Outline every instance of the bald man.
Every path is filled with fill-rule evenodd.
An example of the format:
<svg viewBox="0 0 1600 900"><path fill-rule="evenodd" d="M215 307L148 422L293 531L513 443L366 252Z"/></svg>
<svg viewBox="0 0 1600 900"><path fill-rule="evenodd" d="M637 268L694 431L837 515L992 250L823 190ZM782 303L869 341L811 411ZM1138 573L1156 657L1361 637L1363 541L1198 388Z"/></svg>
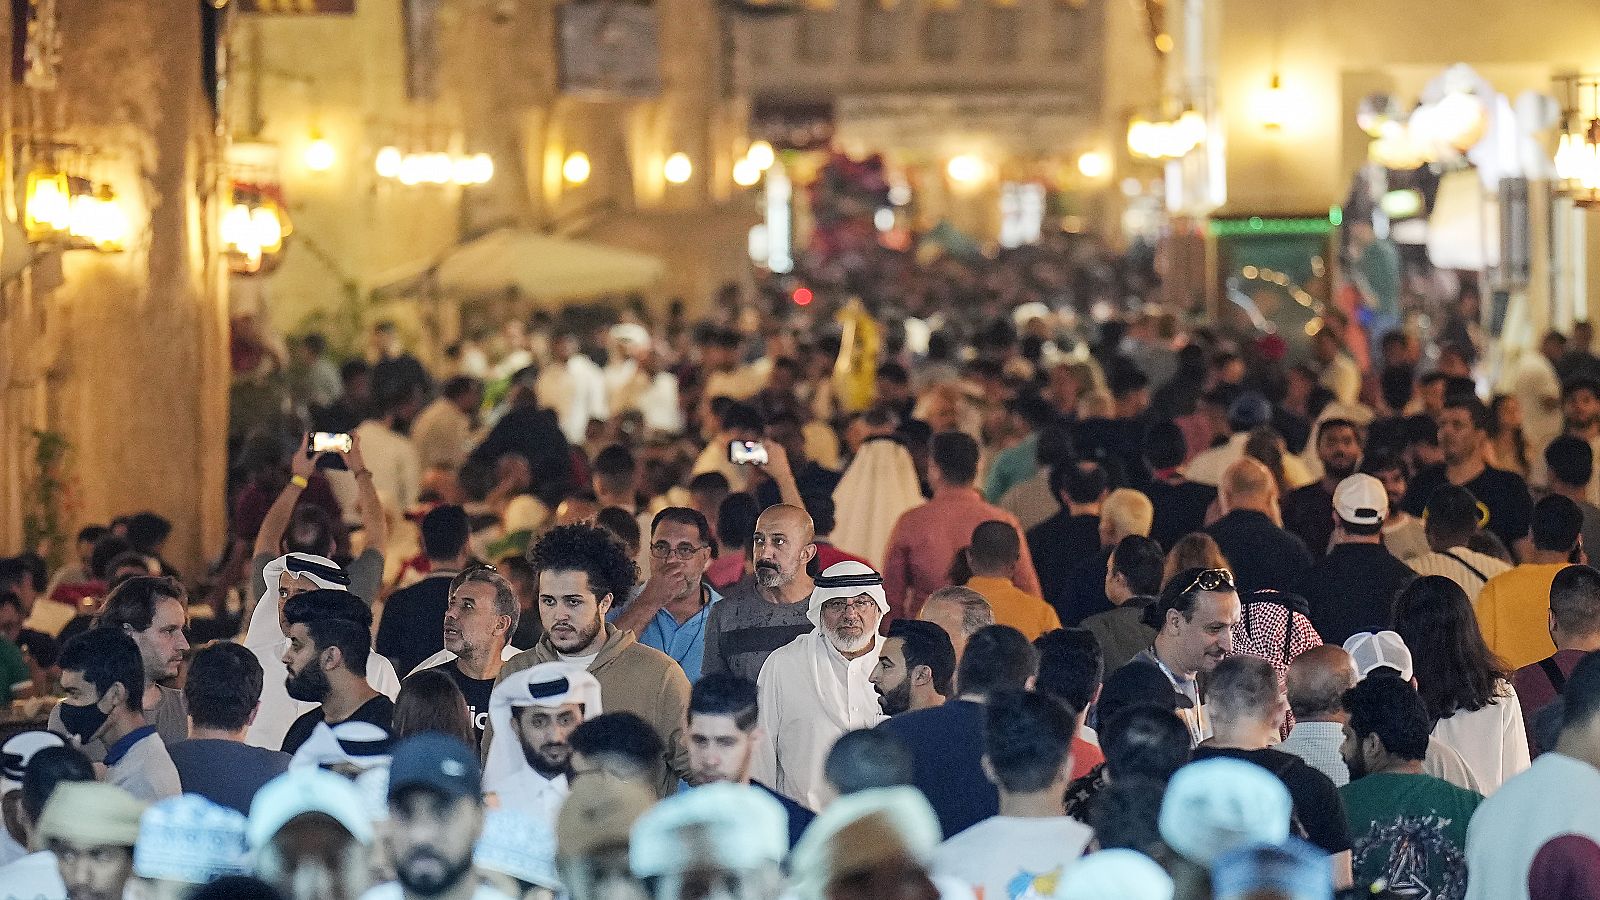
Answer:
<svg viewBox="0 0 1600 900"><path fill-rule="evenodd" d="M711 607L705 626L702 674L731 673L756 682L769 654L814 629L807 613L814 582L806 568L817 553L813 521L803 508L783 503L766 508L756 523L753 541L754 577L743 579L725 591L722 599Z"/></svg>
<svg viewBox="0 0 1600 900"><path fill-rule="evenodd" d="M1326 775L1339 787L1349 783L1350 776L1340 750L1343 740L1343 728L1349 716L1340 703L1343 693L1356 685L1357 677L1350 655L1338 645L1323 645L1304 652L1291 662L1287 675L1288 700L1295 722L1289 736L1276 749L1297 756Z"/></svg>
<svg viewBox="0 0 1600 900"><path fill-rule="evenodd" d="M1302 540L1282 528L1278 505L1279 496L1277 484L1270 471L1258 460L1246 456L1234 462L1225 471L1219 491L1219 503L1225 515L1205 530L1216 540L1223 554L1232 564L1235 583L1241 597L1263 588L1288 592L1299 577L1313 565L1313 558Z"/></svg>

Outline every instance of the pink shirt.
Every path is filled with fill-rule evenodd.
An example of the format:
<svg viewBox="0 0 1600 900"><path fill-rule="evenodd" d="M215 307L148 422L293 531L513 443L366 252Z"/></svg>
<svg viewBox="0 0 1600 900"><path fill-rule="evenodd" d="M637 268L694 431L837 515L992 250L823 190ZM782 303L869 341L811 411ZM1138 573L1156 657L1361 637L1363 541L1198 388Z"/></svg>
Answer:
<svg viewBox="0 0 1600 900"><path fill-rule="evenodd" d="M885 554L883 574L886 595L891 608L889 619L916 617L929 593L950 584L948 573L957 551L967 546L977 525L992 520L1005 521L1023 533L1017 518L1009 512L985 502L975 488L943 488L929 501L902 514L892 529ZM1027 593L1040 596L1041 590L1027 543L1024 538L1021 542L1021 558L1012 578L1012 583Z"/></svg>

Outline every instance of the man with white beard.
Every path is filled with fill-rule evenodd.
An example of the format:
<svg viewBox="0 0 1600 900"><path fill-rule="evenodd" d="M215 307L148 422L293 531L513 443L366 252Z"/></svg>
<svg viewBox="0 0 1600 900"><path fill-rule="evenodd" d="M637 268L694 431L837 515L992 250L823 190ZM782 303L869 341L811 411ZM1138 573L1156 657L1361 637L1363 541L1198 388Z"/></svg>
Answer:
<svg viewBox="0 0 1600 900"><path fill-rule="evenodd" d="M873 726L883 718L870 678L883 642L877 628L889 608L880 575L862 563L843 560L817 576L807 615L816 628L769 655L758 679L760 723L768 738L760 747L751 773L754 779L813 809L822 809L826 801L823 763L832 744L847 731Z"/></svg>

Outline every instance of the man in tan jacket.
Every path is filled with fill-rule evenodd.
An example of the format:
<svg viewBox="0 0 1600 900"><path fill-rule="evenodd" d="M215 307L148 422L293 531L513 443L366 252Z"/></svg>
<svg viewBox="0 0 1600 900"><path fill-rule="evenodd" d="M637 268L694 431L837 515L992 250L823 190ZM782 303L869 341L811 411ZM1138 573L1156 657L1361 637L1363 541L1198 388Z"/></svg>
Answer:
<svg viewBox="0 0 1600 900"><path fill-rule="evenodd" d="M665 744L666 773L657 793L663 796L670 792L674 779L688 775L688 754L682 737L691 686L680 666L668 655L637 642L632 631L619 630L605 621L612 606L627 602L638 576L627 550L608 531L583 523L552 528L531 549L528 556L538 578L536 606L545 630L538 644L505 662L498 680L542 662L562 661L584 667L600 683L602 705L607 712L632 712L654 726ZM484 746L486 755L493 739L492 731L485 733Z"/></svg>

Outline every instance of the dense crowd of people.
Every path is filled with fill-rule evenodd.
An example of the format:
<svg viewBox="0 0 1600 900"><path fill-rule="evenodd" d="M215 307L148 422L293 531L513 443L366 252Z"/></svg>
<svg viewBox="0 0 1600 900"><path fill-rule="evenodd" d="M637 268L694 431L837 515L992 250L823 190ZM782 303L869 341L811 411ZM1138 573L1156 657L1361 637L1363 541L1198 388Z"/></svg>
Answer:
<svg viewBox="0 0 1600 900"><path fill-rule="evenodd" d="M449 371L429 371L380 324L372 359L333 364L317 334L295 340L287 408L240 436L225 557L187 579L162 556L170 523L148 511L79 532L73 558L53 571L32 552L0 561L0 694L43 721L10 727L0 752L0 897L593 898L1410 898L1559 900L1600 893L1600 576L1585 554L1600 538L1600 369L1587 328L1550 336L1481 395L1471 346L1429 346L1401 326L1356 351L1335 311L1300 350L1270 335L1186 326L1164 311L1074 316L1070 271L1033 258L973 279L985 302L947 315L935 281L885 315L849 303L834 322L784 299L758 306L726 292L713 319L696 325L631 308L602 322L540 316L452 346Z"/></svg>

